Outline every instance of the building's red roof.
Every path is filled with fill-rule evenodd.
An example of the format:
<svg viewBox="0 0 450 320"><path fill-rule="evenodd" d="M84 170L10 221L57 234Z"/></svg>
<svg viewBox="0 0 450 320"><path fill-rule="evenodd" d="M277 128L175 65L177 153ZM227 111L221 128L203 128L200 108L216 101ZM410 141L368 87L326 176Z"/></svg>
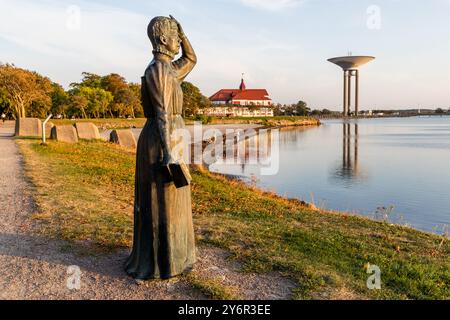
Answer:
<svg viewBox="0 0 450 320"><path fill-rule="evenodd" d="M245 90L233 89L222 89L210 97L209 100L214 101L223 101L227 102L233 100L257 100L261 101L263 100L268 101L273 100L269 98L269 94L266 89L249 89Z"/></svg>
<svg viewBox="0 0 450 320"><path fill-rule="evenodd" d="M232 89L222 89L209 98L212 101L230 101L232 98L233 94L240 90Z"/></svg>
<svg viewBox="0 0 450 320"><path fill-rule="evenodd" d="M247 89L243 78L238 89L223 89L219 91L209 98L211 102L222 102L229 103L235 100L239 100L262 101L271 101L268 93L266 89Z"/></svg>
<svg viewBox="0 0 450 320"><path fill-rule="evenodd" d="M238 91L234 97L233 95L233 100L264 100L269 101L271 100L268 93L266 89L245 89L247 90Z"/></svg>
<svg viewBox="0 0 450 320"><path fill-rule="evenodd" d="M234 89L222 89L209 98L212 101L221 101L228 102L232 100L250 100L269 101L271 100L268 93L266 89L248 89L244 90Z"/></svg>

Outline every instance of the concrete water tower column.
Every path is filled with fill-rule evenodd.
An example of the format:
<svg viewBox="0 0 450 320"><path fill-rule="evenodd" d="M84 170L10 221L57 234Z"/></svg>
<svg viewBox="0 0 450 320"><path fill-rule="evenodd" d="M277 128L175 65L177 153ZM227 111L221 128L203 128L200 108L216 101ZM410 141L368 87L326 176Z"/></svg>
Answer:
<svg viewBox="0 0 450 320"><path fill-rule="evenodd" d="M345 117L351 116L352 92L352 77L355 77L355 116L358 116L359 112L360 104L359 98L360 98L359 68L359 67L370 62L375 59L375 57L369 56L349 56L345 57L338 57L327 60L339 66L343 69L344 73L343 108L343 113Z"/></svg>

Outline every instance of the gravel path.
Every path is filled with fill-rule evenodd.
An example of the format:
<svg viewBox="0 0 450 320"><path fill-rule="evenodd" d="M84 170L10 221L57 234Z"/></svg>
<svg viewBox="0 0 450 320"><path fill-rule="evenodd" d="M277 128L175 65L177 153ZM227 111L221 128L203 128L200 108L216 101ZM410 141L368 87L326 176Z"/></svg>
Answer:
<svg viewBox="0 0 450 320"><path fill-rule="evenodd" d="M139 284L125 275L121 267L129 253L124 251L108 255L81 255L88 247L81 244L76 244L44 238L34 233L32 215L35 210L30 192L30 187L23 175L23 161L12 136L14 128L12 123L0 124L0 295L0 299L61 299L65 300L80 299L86 300L95 299L122 300L131 299L144 300L185 299L206 299L201 293L183 280L175 279L168 281L151 281ZM241 273L239 265L228 261L226 252L213 248L199 248L198 254L199 262L196 267L196 271L199 275L223 279L225 285L238 286L244 297L251 299L287 299L295 284L277 275L250 275ZM81 274L77 282L78 270Z"/></svg>
<svg viewBox="0 0 450 320"><path fill-rule="evenodd" d="M0 199L0 299L200 299L204 298L199 292L183 281L173 280L167 282L155 281L139 285L125 275L121 268L128 254L126 251L107 256L81 256L76 252L83 252L83 247L78 248L71 244L60 241L51 240L34 235L30 217L35 209L31 198L27 193L27 184L22 171L22 159L12 136L13 128L11 122L0 126L0 166L1 170ZM76 276L79 270L82 274L78 283Z"/></svg>

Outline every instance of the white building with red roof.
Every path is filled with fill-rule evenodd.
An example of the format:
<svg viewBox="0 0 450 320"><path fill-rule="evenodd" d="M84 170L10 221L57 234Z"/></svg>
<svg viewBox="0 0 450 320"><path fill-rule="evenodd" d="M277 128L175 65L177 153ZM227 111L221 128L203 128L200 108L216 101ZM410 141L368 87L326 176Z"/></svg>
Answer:
<svg viewBox="0 0 450 320"><path fill-rule="evenodd" d="M273 108L273 103L266 89L247 89L244 80L242 79L239 89L223 89L212 95L209 99L215 106L204 111L204 114L214 116L225 116L232 117L230 116L253 117L274 117Z"/></svg>

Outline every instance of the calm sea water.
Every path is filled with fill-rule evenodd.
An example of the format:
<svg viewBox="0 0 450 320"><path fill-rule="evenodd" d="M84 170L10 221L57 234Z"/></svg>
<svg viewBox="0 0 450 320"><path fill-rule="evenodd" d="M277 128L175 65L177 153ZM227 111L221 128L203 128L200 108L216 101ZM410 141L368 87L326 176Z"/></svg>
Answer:
<svg viewBox="0 0 450 320"><path fill-rule="evenodd" d="M212 165L210 170L223 173L237 175L246 180L252 179L261 188L277 192L278 194L315 203L319 207L342 211L346 211L368 216L388 216L391 222L406 224L426 231L441 232L444 225L450 225L450 117L417 117L413 118L369 119L347 121L339 120L325 121L322 127L289 129L280 131L280 168L278 174L271 176L261 176L259 168L254 166Z"/></svg>

